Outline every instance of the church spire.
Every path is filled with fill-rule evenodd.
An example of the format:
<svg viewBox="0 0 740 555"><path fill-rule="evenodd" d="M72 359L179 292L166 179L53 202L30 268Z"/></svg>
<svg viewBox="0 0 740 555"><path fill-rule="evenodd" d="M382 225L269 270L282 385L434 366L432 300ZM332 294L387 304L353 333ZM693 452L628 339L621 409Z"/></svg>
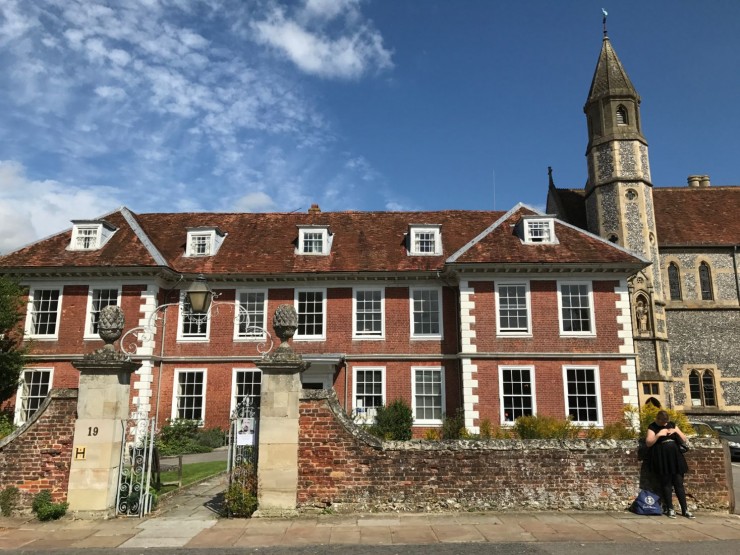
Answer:
<svg viewBox="0 0 740 555"><path fill-rule="evenodd" d="M639 105L640 97L629 78L612 46L609 38L605 35L602 43L602 47L592 81L586 105L609 96L631 96Z"/></svg>

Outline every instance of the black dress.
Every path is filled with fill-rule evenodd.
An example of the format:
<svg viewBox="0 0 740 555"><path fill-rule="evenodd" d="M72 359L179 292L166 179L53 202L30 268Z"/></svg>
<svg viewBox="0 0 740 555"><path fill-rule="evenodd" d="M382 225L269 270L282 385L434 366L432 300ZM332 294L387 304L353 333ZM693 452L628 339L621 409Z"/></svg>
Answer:
<svg viewBox="0 0 740 555"><path fill-rule="evenodd" d="M671 435L658 437L656 443L650 448L650 465L653 472L659 475L671 475L678 474L683 475L689 470L685 459L679 448L680 437L676 434L674 440ZM673 424L669 423L665 426L661 426L654 422L648 428L656 434L664 428Z"/></svg>

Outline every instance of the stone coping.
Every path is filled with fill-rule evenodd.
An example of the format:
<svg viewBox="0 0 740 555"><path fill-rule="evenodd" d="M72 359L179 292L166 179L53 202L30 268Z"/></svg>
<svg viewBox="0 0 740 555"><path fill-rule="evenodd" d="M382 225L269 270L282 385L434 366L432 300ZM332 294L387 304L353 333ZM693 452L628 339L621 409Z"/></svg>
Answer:
<svg viewBox="0 0 740 555"><path fill-rule="evenodd" d="M39 420L53 400L58 399L78 399L78 390L73 388L57 388L50 391L40 406L31 416L27 421L13 432L4 438L0 439L0 450L23 434Z"/></svg>

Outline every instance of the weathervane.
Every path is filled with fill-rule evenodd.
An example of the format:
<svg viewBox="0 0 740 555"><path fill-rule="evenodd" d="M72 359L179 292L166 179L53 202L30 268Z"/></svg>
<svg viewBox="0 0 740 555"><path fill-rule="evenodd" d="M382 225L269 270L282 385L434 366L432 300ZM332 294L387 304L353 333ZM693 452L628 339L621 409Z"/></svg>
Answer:
<svg viewBox="0 0 740 555"><path fill-rule="evenodd" d="M607 27L606 25L608 13L603 7L601 10L603 14L603 33L606 38L607 35Z"/></svg>

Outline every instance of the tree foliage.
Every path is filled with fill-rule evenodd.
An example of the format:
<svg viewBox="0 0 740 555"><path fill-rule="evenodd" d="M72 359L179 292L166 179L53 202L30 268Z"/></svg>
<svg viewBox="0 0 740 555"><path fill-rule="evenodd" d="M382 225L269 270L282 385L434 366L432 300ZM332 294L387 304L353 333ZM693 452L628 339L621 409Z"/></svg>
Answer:
<svg viewBox="0 0 740 555"><path fill-rule="evenodd" d="M0 403L14 395L17 389L21 371L23 367L25 351L21 344L22 335L18 327L22 316L23 292L20 286L15 282L0 275Z"/></svg>

